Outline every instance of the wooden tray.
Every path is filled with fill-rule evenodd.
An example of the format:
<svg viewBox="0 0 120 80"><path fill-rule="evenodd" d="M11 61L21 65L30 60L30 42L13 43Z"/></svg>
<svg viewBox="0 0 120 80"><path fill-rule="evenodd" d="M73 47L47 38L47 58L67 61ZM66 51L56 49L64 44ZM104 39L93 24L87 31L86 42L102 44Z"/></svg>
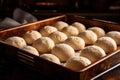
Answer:
<svg viewBox="0 0 120 80"><path fill-rule="evenodd" d="M85 24L86 27L98 26L104 29L106 32L116 30L116 31L120 31L120 25L116 23L114 23L103 21L87 19L86 18L74 15L63 15L59 16L43 20L28 24L21 26L16 27L14 28L8 29L1 31L0 32L0 53L5 56L6 56L6 58L10 59L16 62L16 61L19 62L24 65L34 70L39 71L39 72L48 76L56 77L57 80L89 80L93 77L106 70L110 68L119 63L120 63L120 49L118 45L118 49L116 51L112 52L100 60L95 62L81 70L82 71L76 72L62 66L46 60L39 57L31 54L27 52L17 48L9 45L4 42L4 40L11 36L19 36L23 35L26 31L33 30L37 30L45 26L46 25L50 25L56 22L57 21L61 21L59 20L65 21L69 24L70 24L76 21Z"/></svg>

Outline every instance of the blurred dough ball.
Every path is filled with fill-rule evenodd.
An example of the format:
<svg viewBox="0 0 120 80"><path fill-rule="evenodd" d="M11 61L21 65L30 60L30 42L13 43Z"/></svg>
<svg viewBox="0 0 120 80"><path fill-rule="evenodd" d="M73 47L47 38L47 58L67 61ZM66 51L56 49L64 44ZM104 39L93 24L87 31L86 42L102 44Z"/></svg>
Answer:
<svg viewBox="0 0 120 80"><path fill-rule="evenodd" d="M86 31L80 32L78 36L84 39L86 45L87 44L94 44L92 43L96 42L97 38L97 36L94 32L89 30L84 30Z"/></svg>
<svg viewBox="0 0 120 80"><path fill-rule="evenodd" d="M10 37L5 40L5 42L9 44L10 45L14 46L18 48L22 48L27 45L25 41L22 37L14 36L12 37Z"/></svg>
<svg viewBox="0 0 120 80"><path fill-rule="evenodd" d="M60 64L60 62L59 58L52 54L48 54L47 53L40 55L40 57L50 61L55 63Z"/></svg>
<svg viewBox="0 0 120 80"><path fill-rule="evenodd" d="M52 26L47 26L43 27L40 31L40 32L42 36L47 36L52 33L58 30L56 29L58 28L56 28Z"/></svg>
<svg viewBox="0 0 120 80"><path fill-rule="evenodd" d="M79 32L86 30L85 24L84 26L83 24L78 22L74 22L73 24L72 22L72 26L73 26L77 28Z"/></svg>
<svg viewBox="0 0 120 80"><path fill-rule="evenodd" d="M105 35L105 31L101 28L99 27L92 27L87 29L90 30L94 32L94 34L95 32L98 38L105 36L103 35Z"/></svg>
<svg viewBox="0 0 120 80"><path fill-rule="evenodd" d="M64 42L69 45L75 50L80 50L84 48L85 46L85 41L81 38L76 36L72 36L68 38L68 39Z"/></svg>
<svg viewBox="0 0 120 80"><path fill-rule="evenodd" d="M23 33L23 38L24 38L27 44L31 44L36 40L41 37L41 35L38 31L34 30L29 30L31 31L27 31L24 35Z"/></svg>
<svg viewBox="0 0 120 80"><path fill-rule="evenodd" d="M70 46L64 43L60 43L62 44L56 44L54 48L52 49L51 53L58 57L60 60L60 61L64 61L63 62L68 60L70 58L74 56L75 56L75 52L73 48Z"/></svg>
<svg viewBox="0 0 120 80"><path fill-rule="evenodd" d="M33 54L34 55L39 56L39 53L36 48L35 48L31 46L28 46L28 45L22 48L22 49Z"/></svg>
<svg viewBox="0 0 120 80"><path fill-rule="evenodd" d="M116 41L117 45L120 45L120 32L116 31L112 31L108 32L105 36L110 37L114 39Z"/></svg>
<svg viewBox="0 0 120 80"><path fill-rule="evenodd" d="M52 26L56 27L59 31L60 30L69 25L65 22L63 21L59 21L57 22L52 25Z"/></svg>
<svg viewBox="0 0 120 80"><path fill-rule="evenodd" d="M52 39L51 39L48 37L42 37L40 38L35 41L34 41L32 46L36 48L38 51L38 52L42 53L42 54L46 52L50 52L51 50L55 45L55 44Z"/></svg>
<svg viewBox="0 0 120 80"><path fill-rule="evenodd" d="M94 62L100 59L105 56L106 56L106 55L105 51L101 48L97 46L89 46L85 47L85 48L81 50L80 55L81 56L88 58L91 62Z"/></svg>
<svg viewBox="0 0 120 80"><path fill-rule="evenodd" d="M64 33L69 37L70 36L75 36L79 34L79 32L77 28L72 26L68 26L66 27L65 27L60 31Z"/></svg>
<svg viewBox="0 0 120 80"><path fill-rule="evenodd" d="M84 57L76 56L74 57L73 57L67 60L66 65L65 63L65 67L69 68L70 69L75 71L79 71L87 66L91 64L91 61L88 59Z"/></svg>
<svg viewBox="0 0 120 80"><path fill-rule="evenodd" d="M112 38L108 37L102 37L98 39L95 43L95 45L99 46L100 47L107 53L109 53L115 51L117 48L117 44L116 43Z"/></svg>
<svg viewBox="0 0 120 80"><path fill-rule="evenodd" d="M58 31L56 31L52 33L48 36L55 42L55 44L62 42L63 42L67 39L67 35L65 33Z"/></svg>

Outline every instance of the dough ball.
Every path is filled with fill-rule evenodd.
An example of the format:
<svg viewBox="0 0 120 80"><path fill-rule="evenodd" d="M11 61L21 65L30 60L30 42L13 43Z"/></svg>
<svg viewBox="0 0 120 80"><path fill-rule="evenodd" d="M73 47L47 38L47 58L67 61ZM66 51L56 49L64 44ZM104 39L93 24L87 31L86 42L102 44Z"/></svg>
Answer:
<svg viewBox="0 0 120 80"><path fill-rule="evenodd" d="M117 48L117 44L116 43L112 38L108 37L102 37L98 39L95 43L95 45L96 45L102 48L102 50L103 48L105 52L108 53L115 51Z"/></svg>
<svg viewBox="0 0 120 80"><path fill-rule="evenodd" d="M29 30L31 31L27 31L24 35L23 33L23 38L24 38L27 44L31 44L36 40L41 37L41 35L38 31L34 30Z"/></svg>
<svg viewBox="0 0 120 80"><path fill-rule="evenodd" d="M99 27L92 27L87 29L90 30L94 32L94 34L95 32L98 38L105 36L103 35L105 35L105 31L101 28Z"/></svg>
<svg viewBox="0 0 120 80"><path fill-rule="evenodd" d="M33 54L34 55L39 56L39 53L36 48L35 48L31 46L28 46L28 45L22 48L22 49Z"/></svg>
<svg viewBox="0 0 120 80"><path fill-rule="evenodd" d="M69 45L75 50L80 50L84 48L85 46L85 41L81 38L76 36L72 36L68 38L68 39L64 42Z"/></svg>
<svg viewBox="0 0 120 80"><path fill-rule="evenodd" d="M52 33L48 36L55 42L55 44L62 42L63 42L67 39L67 35L65 33L58 31L56 31Z"/></svg>
<svg viewBox="0 0 120 80"><path fill-rule="evenodd" d="M68 26L66 27L65 27L60 31L64 33L69 37L70 36L75 36L79 34L79 32L77 28L72 26Z"/></svg>
<svg viewBox="0 0 120 80"><path fill-rule="evenodd" d="M48 54L47 53L40 55L40 57L50 61L55 63L60 64L60 62L59 58L52 54Z"/></svg>
<svg viewBox="0 0 120 80"><path fill-rule="evenodd" d="M85 24L84 26L83 24L78 22L74 22L73 24L72 22L72 26L73 26L77 28L79 32L86 30Z"/></svg>
<svg viewBox="0 0 120 80"><path fill-rule="evenodd" d="M87 44L94 44L92 43L96 42L97 38L97 36L94 32L89 30L84 30L86 31L80 32L78 36L84 39L86 45Z"/></svg>
<svg viewBox="0 0 120 80"><path fill-rule="evenodd" d="M116 31L112 31L108 32L105 36L110 37L114 39L116 41L117 45L120 45L120 32Z"/></svg>
<svg viewBox="0 0 120 80"><path fill-rule="evenodd" d="M91 64L91 61L88 59L84 57L76 56L74 57L73 57L67 60L66 65L65 63L65 67L69 68L70 69L75 71L79 71L87 66Z"/></svg>
<svg viewBox="0 0 120 80"><path fill-rule="evenodd" d="M63 62L68 60L70 58L74 56L75 56L75 52L73 48L70 46L64 43L60 43L62 44L56 44L54 48L52 49L51 53L58 57L60 60L60 61L64 61Z"/></svg>
<svg viewBox="0 0 120 80"><path fill-rule="evenodd" d="M60 30L69 25L65 22L63 21L59 21L57 22L52 25L52 26L56 27L59 31Z"/></svg>
<svg viewBox="0 0 120 80"><path fill-rule="evenodd" d="M48 37L42 37L40 38L35 41L34 41L32 46L36 48L38 51L39 52L41 53L50 52L51 50L55 45L55 44L52 39L51 39Z"/></svg>
<svg viewBox="0 0 120 80"><path fill-rule="evenodd" d="M105 56L106 56L105 51L101 48L97 46L89 46L85 47L85 48L81 50L80 56L86 57L87 58L92 62L94 62L100 59Z"/></svg>
<svg viewBox="0 0 120 80"><path fill-rule="evenodd" d="M14 46L18 48L22 48L27 45L25 41L22 37L14 36L12 37L10 37L5 40L5 42L9 44L10 45Z"/></svg>
<svg viewBox="0 0 120 80"><path fill-rule="evenodd" d="M42 36L47 36L52 33L58 30L56 29L58 28L56 28L52 26L47 26L43 27L40 31L40 32Z"/></svg>

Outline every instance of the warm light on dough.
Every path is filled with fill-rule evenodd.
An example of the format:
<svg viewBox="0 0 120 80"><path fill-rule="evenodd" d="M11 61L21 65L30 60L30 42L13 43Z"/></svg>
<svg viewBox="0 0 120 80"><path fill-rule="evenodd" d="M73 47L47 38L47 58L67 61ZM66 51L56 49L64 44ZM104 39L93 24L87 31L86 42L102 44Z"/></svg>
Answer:
<svg viewBox="0 0 120 80"><path fill-rule="evenodd" d="M31 31L27 31L24 35L23 33L23 38L24 38L27 44L31 44L36 40L41 37L41 35L38 31L34 30L29 30Z"/></svg>
<svg viewBox="0 0 120 80"><path fill-rule="evenodd" d="M14 36L12 37L10 37L5 40L5 42L9 44L10 45L14 46L18 48L22 48L27 45L25 41L22 37Z"/></svg>
<svg viewBox="0 0 120 80"><path fill-rule="evenodd" d="M66 65L65 63L65 67L69 68L70 69L75 71L79 71L87 66L91 64L91 61L88 59L84 57L76 56L74 57L73 57L67 60Z"/></svg>
<svg viewBox="0 0 120 80"><path fill-rule="evenodd" d="M74 56L75 56L75 52L73 48L70 46L64 43L60 43L62 44L56 44L54 48L52 49L51 53L58 57L60 60L60 61L64 61L63 62L68 60L70 58Z"/></svg>
<svg viewBox="0 0 120 80"><path fill-rule="evenodd" d="M86 57L87 58L92 62L94 62L100 59L105 56L106 56L106 55L105 51L101 48L97 46L93 45L95 46L88 46L81 50L80 52L80 56Z"/></svg>
<svg viewBox="0 0 120 80"><path fill-rule="evenodd" d="M110 37L102 37L98 39L95 43L95 45L96 45L102 48L102 50L103 48L105 52L108 53L115 51L117 49L117 45L115 41Z"/></svg>
<svg viewBox="0 0 120 80"><path fill-rule="evenodd" d="M48 37L42 37L40 38L35 41L34 41L32 46L34 47L42 54L46 52L50 52L51 50L55 45L53 41L53 40Z"/></svg>

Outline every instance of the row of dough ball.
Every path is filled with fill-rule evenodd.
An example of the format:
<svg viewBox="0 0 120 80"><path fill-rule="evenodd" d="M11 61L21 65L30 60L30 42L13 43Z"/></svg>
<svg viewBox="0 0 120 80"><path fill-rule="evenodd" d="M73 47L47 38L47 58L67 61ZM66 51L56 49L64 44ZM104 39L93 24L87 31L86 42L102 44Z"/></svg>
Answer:
<svg viewBox="0 0 120 80"><path fill-rule="evenodd" d="M54 48L52 49L52 54L49 54L49 55L48 54L44 54L44 55L47 55L47 57L49 60L56 61L56 63L60 63L60 61L67 61L66 65L69 61L68 59L71 59L72 57L75 56L75 53L73 49L70 49L70 48L67 49L67 48L65 48L62 46L63 47L63 52L60 50L59 49L56 51L55 52L58 52L61 51L60 53L61 55L59 55L59 53L58 54L54 53ZM66 42L68 42L69 43L69 40L75 39L77 37L78 38L77 36L76 37L71 36L71 37L68 38L68 41L66 40ZM57 56L56 58L59 58L59 59L56 59L54 60L54 57L53 57L53 59L51 59L52 57L50 58L48 57L49 55L52 55L52 56ZM88 65L91 61L85 61L85 62L88 62ZM69 50L68 53L65 51L64 50ZM60 44L65 46L66 44ZM70 44L68 45L69 47L71 46L69 46L71 44L71 41ZM56 47L57 45L56 46L55 45L52 45ZM73 53L69 53L69 51ZM61 56L62 54L63 53L63 56ZM45 37L45 38L48 38L48 37ZM119 39L119 36L117 40ZM81 41L82 41L82 38L81 38ZM36 42L36 44L39 44ZM80 48L84 50L83 48ZM63 53L63 52L66 52L66 53ZM60 56L61 56L61 59L60 59ZM30 44L32 44L31 42ZM59 59L61 60L59 61ZM84 42L81 42L84 43ZM83 41L85 41L83 40ZM45 49L45 50L47 50ZM85 57L86 58L86 56ZM70 61L70 62L72 62ZM82 65L84 65L82 64ZM30 39L30 38L29 38ZM38 39L39 40L39 39ZM37 41L37 40L36 41ZM79 40L80 41L80 40ZM23 41L24 42L24 41ZM73 41L74 42L74 41ZM118 41L119 42L119 41ZM54 54L54 55L53 54ZM41 55L42 56L42 55ZM58 55L58 56L57 55ZM59 56L59 57L58 56ZM62 58L63 58L63 59ZM73 58L74 59L74 58ZM98 59L99 59L99 58ZM84 62L84 61L83 61ZM93 61L92 61L93 62ZM81 62L80 62L81 63ZM86 63L87 64L87 63ZM86 65L85 66L86 66Z"/></svg>

